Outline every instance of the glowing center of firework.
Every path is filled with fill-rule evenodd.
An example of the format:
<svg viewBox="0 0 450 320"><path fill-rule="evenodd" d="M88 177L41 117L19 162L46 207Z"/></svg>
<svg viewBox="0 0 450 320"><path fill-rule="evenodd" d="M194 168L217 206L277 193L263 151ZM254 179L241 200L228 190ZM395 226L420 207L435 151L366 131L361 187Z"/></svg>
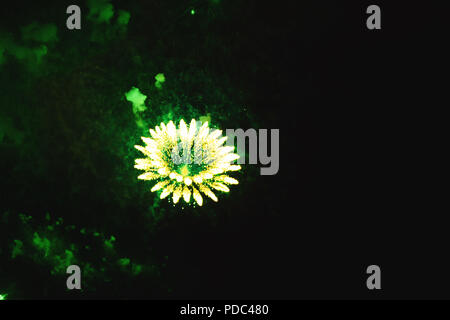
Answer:
<svg viewBox="0 0 450 320"><path fill-rule="evenodd" d="M181 167L180 171L181 175L186 176L184 177L188 176L190 172L187 166L188 165L185 165Z"/></svg>
<svg viewBox="0 0 450 320"><path fill-rule="evenodd" d="M226 172L241 170L240 166L231 163L240 157L233 153L235 147L229 146L223 146L228 137L222 137L222 130L210 130L207 122L197 127L198 122L193 119L188 127L182 119L177 129L171 120L167 125L163 123L150 131L152 138L142 137L142 140L146 143L145 147L138 145L134 146L147 157L135 160L135 168L146 171L137 179L158 181L151 190L152 192L162 190L160 197L162 199L172 194L173 203L177 203L182 196L187 204L192 196L197 204L201 206L204 202L201 193L206 195L214 201L218 200L212 189L224 192L230 191L227 185L238 184L237 180L225 174Z"/></svg>

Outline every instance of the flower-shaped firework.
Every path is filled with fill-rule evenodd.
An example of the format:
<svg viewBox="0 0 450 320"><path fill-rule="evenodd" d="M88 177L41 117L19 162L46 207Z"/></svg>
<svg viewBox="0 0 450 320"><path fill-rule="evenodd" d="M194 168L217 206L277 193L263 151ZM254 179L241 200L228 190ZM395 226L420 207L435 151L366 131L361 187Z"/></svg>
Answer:
<svg viewBox="0 0 450 320"><path fill-rule="evenodd" d="M152 192L162 190L160 196L161 200L172 194L173 203L177 203L182 196L186 203L190 203L191 195L198 205L203 205L202 193L217 202L217 198L212 189L224 192L230 192L227 185L238 184L237 180L225 174L226 172L240 170L242 166L231 164L240 157L233 152L234 146L223 146L228 137L222 135L222 130L210 130L207 122L200 126L198 121L192 120L188 127L182 118L177 129L172 120L167 124L161 123L160 127L156 125L155 130L150 129L151 138L141 137L147 146L143 147L138 145L134 146L147 157L135 160L135 169L146 170L137 179L148 180L158 180L151 190Z"/></svg>

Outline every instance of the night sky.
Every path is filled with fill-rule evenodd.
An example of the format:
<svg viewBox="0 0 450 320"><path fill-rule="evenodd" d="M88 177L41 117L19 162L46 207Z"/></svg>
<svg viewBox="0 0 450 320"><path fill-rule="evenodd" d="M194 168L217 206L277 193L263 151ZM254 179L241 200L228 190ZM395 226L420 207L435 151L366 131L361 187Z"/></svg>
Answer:
<svg viewBox="0 0 450 320"><path fill-rule="evenodd" d="M407 11L382 4L382 30L367 30L366 25L368 1L278 1L271 4L253 0L144 1L140 0L14 1L0 4L0 293L11 299L239 299L398 298L443 297L448 279L441 276L448 266L443 248L449 239L434 218L424 221L422 216L431 214L409 190L417 181L412 164L404 154L416 138L407 131L419 124L411 119L409 100L419 101L413 67L422 48L414 42L421 31L398 20ZM151 182L139 180L133 161L142 155L134 147L156 125L182 119L208 119L214 129L280 129L280 165L277 175L260 176L261 164L245 164L233 176L240 181L227 193L217 193L218 203L206 199L203 206L173 204L151 192ZM374 263L382 269L382 291L369 291L366 286L366 268ZM82 291L66 289L66 267L78 264L82 271ZM81 30L66 29L66 8L73 3L81 7ZM125 94L134 86L147 97L145 111L135 113ZM155 75L162 73L166 80L157 88Z"/></svg>

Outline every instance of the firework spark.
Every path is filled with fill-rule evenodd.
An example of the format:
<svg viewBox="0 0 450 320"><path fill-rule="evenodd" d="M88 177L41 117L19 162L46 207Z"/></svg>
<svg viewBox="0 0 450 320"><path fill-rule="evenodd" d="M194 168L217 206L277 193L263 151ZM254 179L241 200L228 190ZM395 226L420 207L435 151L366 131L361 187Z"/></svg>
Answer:
<svg viewBox="0 0 450 320"><path fill-rule="evenodd" d="M217 203L218 200L213 190L229 192L228 185L238 184L237 180L225 174L230 171L239 171L242 167L231 163L240 157L233 152L234 146L223 146L228 137L222 135L222 130L211 130L208 126L208 121L198 127L199 122L193 119L188 127L182 118L177 129L171 120L167 125L163 123L150 130L151 138L142 137L146 147L138 145L134 146L147 157L135 159L135 168L146 171L137 179L158 181L151 190L153 192L161 190L160 199L165 198L172 194L173 203L178 203L181 196L187 204L193 198L198 205L202 206L203 202L202 193Z"/></svg>

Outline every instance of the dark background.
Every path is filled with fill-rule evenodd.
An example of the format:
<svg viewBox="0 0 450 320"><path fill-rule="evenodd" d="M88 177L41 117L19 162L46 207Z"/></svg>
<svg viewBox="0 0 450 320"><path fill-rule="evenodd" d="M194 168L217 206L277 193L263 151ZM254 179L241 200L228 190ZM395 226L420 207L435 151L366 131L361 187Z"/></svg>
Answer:
<svg viewBox="0 0 450 320"><path fill-rule="evenodd" d="M413 131L422 125L414 117L421 100L421 66L429 61L419 39L431 40L421 26L411 23L427 12L420 6L378 3L382 10L382 30L370 31L365 27L369 2L331 1L279 1L275 3L223 0L213 6L211 1L184 2L172 1L113 1L114 6L131 12L131 19L125 36L94 44L86 40L94 27L83 17L81 31L65 30L65 9L70 3L51 1L1 4L0 31L13 33L34 20L52 22L58 26L58 44L48 50L57 52L23 88L14 90L28 76L25 68L11 58L2 67L2 99L1 115L10 117L38 147L3 142L1 146L2 182L1 210L10 214L1 223L0 284L11 291L11 298L221 298L244 299L385 298L448 298L445 251L446 236L440 216L427 205L423 194L414 186L420 186L415 143L422 139ZM151 88L140 82L147 66L150 80L159 72L167 74L167 91L173 90L177 103L192 103L194 116L210 112L222 128L280 128L280 170L276 176L260 176L258 165L243 171L240 184L216 204L210 203L201 208L175 208L163 201L149 210L155 196L136 179L132 167L120 172L122 154L116 157L100 153L106 148L112 153L126 142L107 140L128 137L131 145L139 143L129 103L121 96L134 84L147 94ZM64 274L49 275L52 266L31 249L18 259L11 259L12 241L21 236L24 243L31 240L29 234L45 225L46 211L68 223L98 231L106 238L113 233L117 239L116 253L106 262L95 260L106 253L99 247L91 256L80 253L81 263L89 261L96 269L85 293L66 292ZM69 130L89 130L93 116L113 122L115 127L95 129L126 132L122 135L87 133L87 137L76 139L81 152L91 151L91 163L98 164L98 170L86 169L77 154L57 145L74 143L74 139L64 137L64 126L52 124L61 102L65 104L62 113ZM156 275L146 271L137 278L112 262L126 255L161 271ZM374 263L382 269L382 291L367 291L365 269ZM96 95L124 108L107 115L86 111L99 105ZM55 237L80 246L96 239L59 233ZM27 228L14 220L20 212L34 217ZM17 113L26 112L29 101L43 101L42 106L21 117ZM189 74L170 88L171 74ZM223 103L215 102L214 90L223 90ZM124 182L109 179L118 169ZM150 117L158 117L165 110L154 108ZM145 62L131 65L137 55ZM194 17L189 15L190 7L197 9ZM127 161L131 163L138 153L133 153ZM31 174L40 165L42 173ZM86 80L94 85L78 85ZM67 169L69 162L75 173ZM36 153L40 162L34 163Z"/></svg>

